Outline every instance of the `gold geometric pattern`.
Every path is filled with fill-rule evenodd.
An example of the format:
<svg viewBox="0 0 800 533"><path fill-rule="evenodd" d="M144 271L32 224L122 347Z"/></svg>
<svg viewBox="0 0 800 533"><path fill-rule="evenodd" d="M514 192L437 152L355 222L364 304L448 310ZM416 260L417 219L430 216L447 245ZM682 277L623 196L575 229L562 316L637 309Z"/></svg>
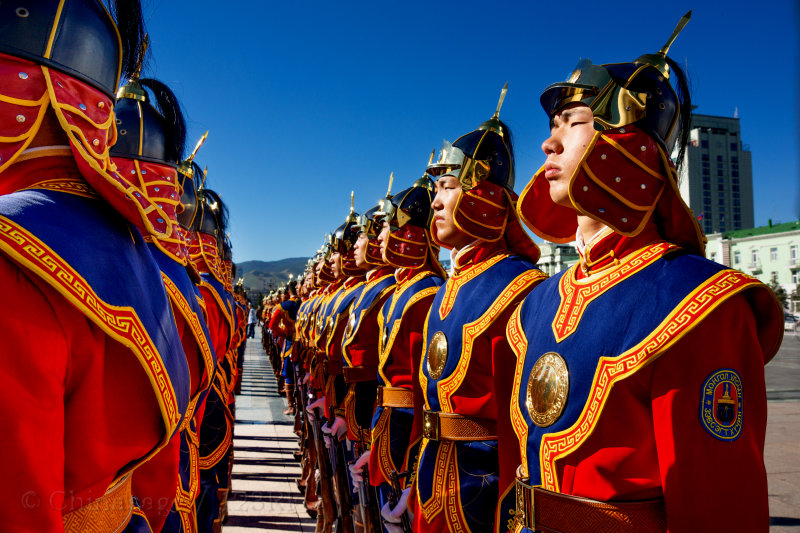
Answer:
<svg viewBox="0 0 800 533"><path fill-rule="evenodd" d="M133 501L131 489L132 485L132 478L130 474L108 489L104 495L62 516L62 522L65 533L100 533L120 531L129 523L133 510Z"/></svg>
<svg viewBox="0 0 800 533"><path fill-rule="evenodd" d="M511 397L511 423L520 444L521 462L523 472L522 477L528 477L527 470L527 450L528 428L519 404L520 393L528 342L521 323L521 304L513 312L506 329L506 338L516 357L516 365Z"/></svg>
<svg viewBox="0 0 800 533"><path fill-rule="evenodd" d="M466 284L493 266L511 255L507 253L502 253L496 255L461 273L455 274L448 279L446 283L445 294L439 309L440 320L444 320L452 309L460 289Z"/></svg>
<svg viewBox="0 0 800 533"><path fill-rule="evenodd" d="M113 306L103 301L81 275L43 242L19 225L5 217L0 216L0 249L17 262L37 275L61 294L97 326L113 339L122 344L134 353L148 377L157 397L168 436L172 435L181 418L174 389L157 349L134 309L130 307Z"/></svg>
<svg viewBox="0 0 800 533"><path fill-rule="evenodd" d="M192 309L189 303L178 288L166 274L162 273L162 278L168 295L171 302L176 306L186 322L190 326L193 336L202 355L205 372L205 380L198 388L198 394L207 388L206 384L211 378L213 374L214 364L214 353L204 333L202 325L199 318ZM191 419L191 413L187 413L185 419Z"/></svg>
<svg viewBox="0 0 800 533"><path fill-rule="evenodd" d="M574 452L589 437L597 423L614 384L634 374L640 369L656 360L663 352L672 346L725 300L760 282L736 270L723 270L711 277L689 294L669 314L653 332L631 349L616 357L600 357L586 404L576 422L567 430L543 436L540 448L540 465L543 487L559 493L559 484L556 474L556 462Z"/></svg>
<svg viewBox="0 0 800 533"><path fill-rule="evenodd" d="M510 305L523 297L536 285L548 277L541 270L528 270L516 277L496 299L483 315L473 322L464 324L462 328L462 348L456 369L451 375L437 383L438 394L441 412L453 412L451 397L464 381L468 370L474 342L482 333L486 331L505 310ZM423 353L423 359L427 355Z"/></svg>
<svg viewBox="0 0 800 533"><path fill-rule="evenodd" d="M380 343L380 354L379 371L381 376L388 384L388 380L382 370L391 352L396 337L402 323L402 319L411 307L424 298L435 295L438 291L439 287L434 286L423 289L419 291L409 298L405 305L400 317L393 322L391 331L384 342ZM395 293L392 297L390 307L387 316L389 317L393 316L395 306L404 292L418 281L431 275L429 271L421 273L404 283L397 286ZM382 313L379 317L379 331L384 331Z"/></svg>
<svg viewBox="0 0 800 533"><path fill-rule="evenodd" d="M431 488L431 498L425 502L420 502L425 519L429 522L444 509L444 505L446 494L446 485L448 474L448 466L454 462L455 443L452 441L441 441L437 450L433 478L433 485ZM422 457L427 447L429 441L423 440L423 447L418 454Z"/></svg>
<svg viewBox="0 0 800 533"><path fill-rule="evenodd" d="M98 198L99 196L84 180L77 178L65 178L42 181L21 190L48 190L67 193L89 198Z"/></svg>
<svg viewBox="0 0 800 533"><path fill-rule="evenodd" d="M660 242L644 248L626 258L618 265L611 268L600 276L579 281L575 279L577 264L570 268L559 280L560 306L554 318L552 327L556 342L561 342L575 331L586 308L590 303L611 288L660 259L665 254L677 246L664 242Z"/></svg>

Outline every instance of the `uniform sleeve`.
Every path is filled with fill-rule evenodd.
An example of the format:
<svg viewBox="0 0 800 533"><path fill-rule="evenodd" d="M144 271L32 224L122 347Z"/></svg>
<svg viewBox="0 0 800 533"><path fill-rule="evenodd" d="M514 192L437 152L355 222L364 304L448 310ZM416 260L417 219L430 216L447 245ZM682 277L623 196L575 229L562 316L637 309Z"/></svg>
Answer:
<svg viewBox="0 0 800 533"><path fill-rule="evenodd" d="M68 378L68 344L57 315L43 292L12 263L3 257L0 261L0 283L3 288L3 298L0 307L0 330L3 385L0 389L0 423L4 436L0 441L0 469L5 479L0 490L0 517L5 531L63 531L61 511L65 506L64 485L65 456L64 445L64 406L65 384Z"/></svg>
<svg viewBox="0 0 800 533"><path fill-rule="evenodd" d="M409 452L407 456L407 462L404 466L405 470L414 468L422 439L424 404L424 398L419 378L419 372L422 361L423 352L425 348L422 325L427 323L427 318L435 297L435 293L422 299L413 306L410 318L405 322L410 326L409 339L409 345L410 355L409 359L412 384L414 412L414 416L410 438Z"/></svg>
<svg viewBox="0 0 800 533"><path fill-rule="evenodd" d="M767 480L763 458L767 415L762 346L758 341L756 323L753 313L743 296L736 296L721 306L659 358L654 365L651 384L652 412L658 459L666 505L669 531L675 533L699 531L769 531L769 519ZM703 407L714 409L719 403L707 394L709 379L720 371L725 378L741 379L740 396L734 386L727 387L732 399L744 406L741 415L734 414L730 427L742 422L740 432L734 440L711 424L711 430L702 422ZM724 392L724 382L716 393Z"/></svg>
<svg viewBox="0 0 800 533"><path fill-rule="evenodd" d="M281 327L280 323L285 314L283 308L279 305L274 309L270 318L269 324L269 328L276 336L280 335L285 337L286 335L285 327Z"/></svg>
<svg viewBox="0 0 800 533"><path fill-rule="evenodd" d="M496 531L506 531L514 528L509 526L509 520L513 520L512 512L515 507L515 486L516 470L521 463L520 444L511 422L511 409L516 361L516 357L505 336L506 324L516 306L511 306L509 309L493 328L494 335L491 340L493 376L497 410L499 489L499 498L495 525Z"/></svg>

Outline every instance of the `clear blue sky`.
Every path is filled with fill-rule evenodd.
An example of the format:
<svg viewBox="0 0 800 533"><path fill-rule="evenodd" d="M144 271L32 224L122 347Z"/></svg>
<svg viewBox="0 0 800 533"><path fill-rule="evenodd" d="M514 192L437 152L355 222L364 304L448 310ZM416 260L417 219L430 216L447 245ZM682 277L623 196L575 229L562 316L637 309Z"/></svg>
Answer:
<svg viewBox="0 0 800 533"><path fill-rule="evenodd" d="M547 134L547 120L537 100L544 86L564 78L582 56L598 63L629 61L660 48L684 12L693 8L693 17L669 53L689 68L698 113L731 116L738 106L743 141L752 148L756 225L799 218L798 19L797 1L648 2L398 2L302 2L190 0L143 0L153 51L150 73L170 85L182 101L188 120L190 145L207 129L211 132L196 161L209 167L208 182L231 208L234 261L313 255L325 234L340 224L349 210L349 191L354 188L357 211L367 210L384 194L390 171L395 173L395 191L404 188L421 175L431 150L474 128L493 113L502 84L510 82L501 116L514 132L517 161L517 193L545 159L539 147Z"/></svg>

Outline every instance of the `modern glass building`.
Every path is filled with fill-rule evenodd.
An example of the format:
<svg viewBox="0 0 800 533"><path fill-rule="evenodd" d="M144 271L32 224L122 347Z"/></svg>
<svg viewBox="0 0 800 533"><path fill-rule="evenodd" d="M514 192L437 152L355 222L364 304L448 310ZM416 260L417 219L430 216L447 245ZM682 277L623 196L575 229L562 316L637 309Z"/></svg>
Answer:
<svg viewBox="0 0 800 533"><path fill-rule="evenodd" d="M700 222L701 227L706 234L718 233L754 227L752 169L751 155L748 145L742 144L739 119L698 114L692 116L692 126L685 161L679 170L680 193Z"/></svg>

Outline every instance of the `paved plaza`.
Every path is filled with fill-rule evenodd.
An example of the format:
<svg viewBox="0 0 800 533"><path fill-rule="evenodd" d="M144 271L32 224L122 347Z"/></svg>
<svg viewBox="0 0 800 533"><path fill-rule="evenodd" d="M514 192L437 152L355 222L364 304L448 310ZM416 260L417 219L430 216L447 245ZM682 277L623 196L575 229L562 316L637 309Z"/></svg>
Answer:
<svg viewBox="0 0 800 533"><path fill-rule="evenodd" d="M232 490L229 500L229 517L224 533L281 532L314 532L315 522L306 513L295 482L300 472L299 464L293 460L292 453L297 447L290 419L282 414L285 403L280 395L267 358L261 347L260 331L254 340L249 338L245 356L242 394L237 397ZM771 531L777 533L800 533L800 411L800 334L787 334L779 353L766 368L769 408L765 458L769 481L770 510L772 526Z"/></svg>

